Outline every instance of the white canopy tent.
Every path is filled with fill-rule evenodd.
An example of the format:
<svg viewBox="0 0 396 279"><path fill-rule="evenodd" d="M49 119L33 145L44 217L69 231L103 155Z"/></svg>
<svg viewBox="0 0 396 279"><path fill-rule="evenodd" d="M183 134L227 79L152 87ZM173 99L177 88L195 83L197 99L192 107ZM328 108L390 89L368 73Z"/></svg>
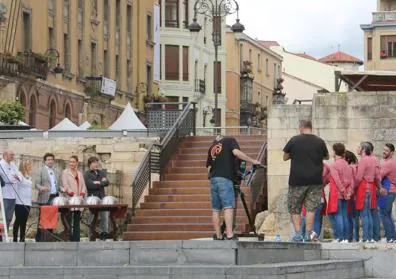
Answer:
<svg viewBox="0 0 396 279"><path fill-rule="evenodd" d="M77 131L82 130L81 128L76 125L71 121L67 118L65 118L55 126L48 131Z"/></svg>
<svg viewBox="0 0 396 279"><path fill-rule="evenodd" d="M111 130L129 130L127 131L136 130L147 130L147 129L140 120L135 113L129 102L120 116L108 129Z"/></svg>
<svg viewBox="0 0 396 279"><path fill-rule="evenodd" d="M86 130L89 129L92 125L87 121L84 122L84 123L79 126L79 128L84 129L82 130Z"/></svg>

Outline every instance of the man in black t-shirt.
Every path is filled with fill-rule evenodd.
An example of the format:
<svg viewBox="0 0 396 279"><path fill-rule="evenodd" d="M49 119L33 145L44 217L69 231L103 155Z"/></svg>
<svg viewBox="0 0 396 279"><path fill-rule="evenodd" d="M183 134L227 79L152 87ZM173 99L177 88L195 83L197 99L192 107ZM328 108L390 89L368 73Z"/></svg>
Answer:
<svg viewBox="0 0 396 279"><path fill-rule="evenodd" d="M306 227L308 232L305 241L310 241L316 239L316 233L312 230L316 208L319 206L321 200L323 164L323 160L329 160L329 154L325 142L320 138L312 134L312 125L311 121L302 120L299 125L300 135L292 137L283 149L284 153L283 158L284 161L291 159L291 163L289 181L288 206L289 213L291 214L293 223L295 228L296 234L293 240L297 242L303 241L301 230L301 211L303 202L307 211L306 218Z"/></svg>
<svg viewBox="0 0 396 279"><path fill-rule="evenodd" d="M221 240L223 237L220 230L220 211L224 208L224 217L226 225L227 240L232 240L237 238L233 235L233 211L235 207L235 197L233 181L236 175L236 171L235 166L237 158L251 163L255 165L261 164L260 162L251 158L242 152L235 138L218 136L209 149L206 166L209 170L209 177L211 185L212 210L213 212L212 219L216 235L215 239Z"/></svg>

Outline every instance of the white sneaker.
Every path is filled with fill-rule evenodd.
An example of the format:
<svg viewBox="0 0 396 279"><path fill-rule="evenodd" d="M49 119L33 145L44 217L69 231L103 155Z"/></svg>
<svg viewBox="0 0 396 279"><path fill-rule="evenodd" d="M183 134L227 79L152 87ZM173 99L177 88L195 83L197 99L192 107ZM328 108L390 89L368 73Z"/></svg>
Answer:
<svg viewBox="0 0 396 279"><path fill-rule="evenodd" d="M368 242L371 243L375 243L375 241L376 240L372 239Z"/></svg>
<svg viewBox="0 0 396 279"><path fill-rule="evenodd" d="M348 243L348 240L343 240L339 243L344 243L342 244Z"/></svg>
<svg viewBox="0 0 396 279"><path fill-rule="evenodd" d="M335 239L330 243L340 243L340 240L339 239Z"/></svg>

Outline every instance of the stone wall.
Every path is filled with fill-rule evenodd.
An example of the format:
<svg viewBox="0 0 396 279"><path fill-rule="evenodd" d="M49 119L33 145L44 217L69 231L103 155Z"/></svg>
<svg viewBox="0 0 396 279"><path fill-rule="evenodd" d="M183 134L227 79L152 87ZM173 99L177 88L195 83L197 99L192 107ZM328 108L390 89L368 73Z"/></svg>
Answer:
<svg viewBox="0 0 396 279"><path fill-rule="evenodd" d="M314 133L323 138L328 146L330 153L332 144L338 142L346 143L347 148L354 152L361 141L372 141L375 147L375 153L378 158L382 158L382 148L385 143L390 142L396 143L396 92L353 92L347 93L316 94L311 105L275 105L269 114L268 129L268 193L269 215L264 222L262 230L268 234L274 234L278 232L284 237L288 237L290 233L290 216L287 212L287 193L290 162L282 162L282 150L287 141L293 136L297 134L298 121L302 119L313 120Z"/></svg>
<svg viewBox="0 0 396 279"><path fill-rule="evenodd" d="M137 138L114 138L110 139L104 138L66 138L44 139L35 139L8 140L0 140L0 154L6 148L13 150L18 158L25 156L33 161L33 173L41 164L43 155L47 152L54 153L58 160L57 166L60 171L66 166L66 161L73 155L78 155L80 163L79 167L81 171L87 170L87 160L90 156L94 155L100 158L102 168L107 169L110 176L121 176L121 180L117 183L119 189L106 189L107 194L115 195L120 197L120 202L131 205L131 200L132 191L130 186L135 173L150 144L157 139ZM109 180L115 181L117 178L109 177Z"/></svg>

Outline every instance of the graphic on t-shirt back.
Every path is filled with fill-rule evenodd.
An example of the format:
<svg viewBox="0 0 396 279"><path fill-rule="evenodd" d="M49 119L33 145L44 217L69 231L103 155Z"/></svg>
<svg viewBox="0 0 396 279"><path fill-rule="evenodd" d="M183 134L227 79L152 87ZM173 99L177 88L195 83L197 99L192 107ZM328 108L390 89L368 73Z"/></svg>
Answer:
<svg viewBox="0 0 396 279"><path fill-rule="evenodd" d="M222 149L222 145L223 144L219 143L215 145L214 145L211 150L211 155L212 161L216 160L217 156L221 153Z"/></svg>

